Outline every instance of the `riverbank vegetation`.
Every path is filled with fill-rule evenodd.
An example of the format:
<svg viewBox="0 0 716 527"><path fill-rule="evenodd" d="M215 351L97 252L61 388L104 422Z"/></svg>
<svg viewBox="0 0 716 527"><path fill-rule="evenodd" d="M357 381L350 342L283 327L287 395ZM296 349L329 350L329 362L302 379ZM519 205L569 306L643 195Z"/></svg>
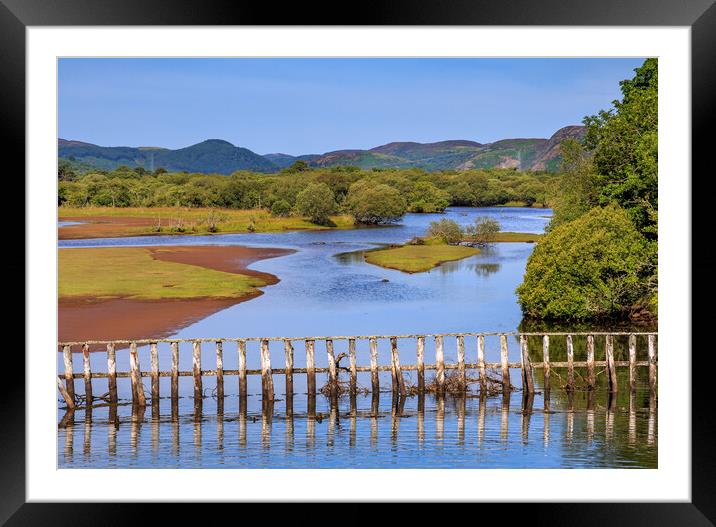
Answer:
<svg viewBox="0 0 716 527"><path fill-rule="evenodd" d="M479 250L471 247L456 245L439 244L417 245L407 245L366 252L365 259L368 263L409 273L423 272L432 269L445 262L453 261L477 254Z"/></svg>
<svg viewBox="0 0 716 527"><path fill-rule="evenodd" d="M591 320L603 318L655 318L657 313L658 181L657 177L658 155L658 59L647 59L631 79L620 82L622 99L614 102L613 108L583 119L587 129L583 143L567 140L561 144L563 176L553 187L553 195L549 199L554 215L544 236L528 261L524 282L517 289L520 304L527 317L560 320Z"/></svg>

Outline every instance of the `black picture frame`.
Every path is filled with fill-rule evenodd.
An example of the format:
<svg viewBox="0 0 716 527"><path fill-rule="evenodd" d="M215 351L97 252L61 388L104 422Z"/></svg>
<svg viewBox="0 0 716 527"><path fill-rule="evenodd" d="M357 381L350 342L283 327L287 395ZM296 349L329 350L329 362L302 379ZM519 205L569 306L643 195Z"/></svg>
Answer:
<svg viewBox="0 0 716 527"><path fill-rule="evenodd" d="M0 67L4 158L20 162L13 173L24 173L25 131L25 27L30 26L144 25L450 25L691 26L692 40L692 177L690 183L692 187L692 226L697 233L700 225L709 225L707 200L710 194L704 189L713 165L709 132L716 108L716 7L713 0L507 0L487 2L472 0L430 1L383 0L348 9L341 16L337 3L293 3L280 6L268 3L194 0L0 0ZM510 521L523 514L531 523L557 525L714 525L716 521L716 472L714 430L714 412L711 406L712 367L692 368L692 501L688 503L491 505L508 508ZM3 402L0 406L0 522L9 525L82 525L143 523L151 517L139 515L136 504L25 504L25 393L24 374L3 377ZM692 353L692 365L707 364L712 352L707 342L708 307L697 308L694 296L692 314L693 342L685 342L681 353ZM716 259L707 252L692 250L692 278L702 298L711 298L714 288L711 276ZM351 505L335 512L347 522L373 521L365 506ZM165 522L178 515L185 521L198 514L210 519L195 507L173 505L162 512ZM14 277L25 276L24 255L4 262L5 271ZM25 246L25 230L5 234L12 246ZM14 196L25 195L24 182L17 176L9 183ZM24 312L15 301L13 327L24 321ZM410 510L402 512L401 522L412 521ZM14 200L14 207L24 208L24 201ZM77 489L77 501L82 502L82 489ZM414 506L412 514L422 514L422 509ZM663 177L685 177L681 175L659 174Z"/></svg>

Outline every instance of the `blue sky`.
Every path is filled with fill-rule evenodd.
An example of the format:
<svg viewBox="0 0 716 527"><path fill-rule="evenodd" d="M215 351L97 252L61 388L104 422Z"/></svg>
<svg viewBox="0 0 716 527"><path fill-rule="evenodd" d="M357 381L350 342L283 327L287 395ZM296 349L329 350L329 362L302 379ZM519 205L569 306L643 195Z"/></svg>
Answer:
<svg viewBox="0 0 716 527"><path fill-rule="evenodd" d="M296 155L350 148L369 148L393 141L429 142L452 139L467 139L485 143L513 137L548 137L564 125L580 124L583 117L609 107L612 101L620 96L618 81L630 77L644 59L289 59L71 59L59 60L59 137L109 146L158 146L178 149L210 138L223 139L261 154L280 152Z"/></svg>

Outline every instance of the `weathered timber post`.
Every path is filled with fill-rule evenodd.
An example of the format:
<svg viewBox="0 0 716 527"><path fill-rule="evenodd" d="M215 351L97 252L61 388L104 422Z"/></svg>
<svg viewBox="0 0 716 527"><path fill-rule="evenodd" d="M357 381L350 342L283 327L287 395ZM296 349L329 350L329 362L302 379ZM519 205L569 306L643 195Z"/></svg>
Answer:
<svg viewBox="0 0 716 527"><path fill-rule="evenodd" d="M519 337L520 339L522 370L522 381L524 390L529 394L534 394L535 389L534 388L533 369L529 358L527 337L523 335Z"/></svg>
<svg viewBox="0 0 716 527"><path fill-rule="evenodd" d="M370 359L371 381L372 393L379 393L379 380L377 358L378 353L377 346L377 340L374 336L369 339L370 349Z"/></svg>
<svg viewBox="0 0 716 527"><path fill-rule="evenodd" d="M574 353L572 335L566 335L567 359L567 382L566 389L570 391L574 390Z"/></svg>
<svg viewBox="0 0 716 527"><path fill-rule="evenodd" d="M238 353L239 379L239 392L241 400L247 398L247 370L246 347L246 341L240 340L237 347Z"/></svg>
<svg viewBox="0 0 716 527"><path fill-rule="evenodd" d="M594 335L587 335L587 381L589 389L591 390L595 388L596 380L594 358Z"/></svg>
<svg viewBox="0 0 716 527"><path fill-rule="evenodd" d="M141 374L136 342L130 342L130 377L132 388L133 404L138 405L142 407L146 405L143 383L141 378Z"/></svg>
<svg viewBox="0 0 716 527"><path fill-rule="evenodd" d="M391 353L392 359L391 363L392 369L393 384L392 388L394 393L398 392L403 398L407 393L400 364L399 355L396 336L390 339L391 347Z"/></svg>
<svg viewBox="0 0 716 527"><path fill-rule="evenodd" d="M333 344L333 340L327 339L325 342L327 355L328 367L328 382L329 392L332 397L338 394L338 382L336 362L335 357Z"/></svg>
<svg viewBox="0 0 716 527"><path fill-rule="evenodd" d="M506 335L502 334L500 336L501 360L502 379L503 387L503 392L508 393L511 389L510 375L508 359L508 346L507 339Z"/></svg>
<svg viewBox="0 0 716 527"><path fill-rule="evenodd" d="M485 340L484 335L479 335L477 338L477 354L480 382L481 395L486 393L486 377L485 354Z"/></svg>
<svg viewBox="0 0 716 527"><path fill-rule="evenodd" d="M293 343L288 339L284 341L285 365L286 370L285 373L285 389L287 398L292 397L293 393L293 374L294 352Z"/></svg>
<svg viewBox="0 0 716 527"><path fill-rule="evenodd" d="M649 365L648 376L650 391L654 393L656 392L657 382L657 353L655 340L654 335L648 335L648 361Z"/></svg>
<svg viewBox="0 0 716 527"><path fill-rule="evenodd" d="M356 350L356 340L352 338L348 340L349 363L350 377L350 395L355 396L357 389L357 373Z"/></svg>
<svg viewBox="0 0 716 527"><path fill-rule="evenodd" d="M614 360L613 345L613 335L607 335L605 348L606 352L608 387L610 392L617 392L618 389L617 376Z"/></svg>
<svg viewBox="0 0 716 527"><path fill-rule="evenodd" d="M260 347L261 374L262 378L262 388L264 401L273 401L274 397L274 392L270 359L269 340L262 340Z"/></svg>
<svg viewBox="0 0 716 527"><path fill-rule="evenodd" d="M116 378L116 359L115 346L112 342L107 345L108 382L109 394L111 404L115 404L118 402L118 398Z"/></svg>
<svg viewBox="0 0 716 527"><path fill-rule="evenodd" d="M216 342L216 382L217 398L219 402L223 401L224 395L223 361L223 344L220 340Z"/></svg>
<svg viewBox="0 0 716 527"><path fill-rule="evenodd" d="M315 371L315 340L305 340L306 358L307 382L307 391L309 396L315 396L316 392Z"/></svg>
<svg viewBox="0 0 716 527"><path fill-rule="evenodd" d="M435 336L436 360L436 388L438 393L442 393L444 391L445 375L444 361L443 336Z"/></svg>
<svg viewBox="0 0 716 527"><path fill-rule="evenodd" d="M179 359L179 342L171 342L171 386L170 388L172 401L176 401L178 398L178 381Z"/></svg>
<svg viewBox="0 0 716 527"><path fill-rule="evenodd" d="M91 375L91 369L89 353L89 344L84 344L82 349L83 361L84 386L85 392L86 402L87 406L91 406L93 399L93 395Z"/></svg>
<svg viewBox="0 0 716 527"><path fill-rule="evenodd" d="M462 389L466 389L467 385L465 364L464 337L461 335L456 337L457 350L458 372Z"/></svg>
<svg viewBox="0 0 716 527"><path fill-rule="evenodd" d="M194 385L194 397L195 403L202 400L203 396L203 391L201 371L201 345L200 341L193 341L193 361L192 366Z"/></svg>
<svg viewBox="0 0 716 527"><path fill-rule="evenodd" d="M154 406L158 405L159 395L159 375L158 354L157 343L150 343L150 356L151 378L151 391L152 405Z"/></svg>
<svg viewBox="0 0 716 527"><path fill-rule="evenodd" d="M60 392L69 410L76 408L74 402L61 380L57 377L57 385Z"/></svg>
<svg viewBox="0 0 716 527"><path fill-rule="evenodd" d="M68 345L64 345L63 350L64 372L65 384L67 391L70 397L74 399L75 390L74 389L73 366L71 347Z"/></svg>
<svg viewBox="0 0 716 527"><path fill-rule="evenodd" d="M424 357L425 337L417 337L417 375L418 389L419 393L423 393L425 386L425 374Z"/></svg>
<svg viewBox="0 0 716 527"><path fill-rule="evenodd" d="M543 335L543 367L544 389L548 392L550 388L550 369L549 342L549 335Z"/></svg>
<svg viewBox="0 0 716 527"><path fill-rule="evenodd" d="M628 341L629 363L629 385L632 392L636 390L636 336L630 333Z"/></svg>

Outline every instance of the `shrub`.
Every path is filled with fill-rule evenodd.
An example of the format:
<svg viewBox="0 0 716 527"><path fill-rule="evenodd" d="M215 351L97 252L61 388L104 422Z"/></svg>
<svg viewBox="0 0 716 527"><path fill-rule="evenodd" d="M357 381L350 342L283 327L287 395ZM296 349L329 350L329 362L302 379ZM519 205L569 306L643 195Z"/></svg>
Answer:
<svg viewBox="0 0 716 527"><path fill-rule="evenodd" d="M365 180L352 184L346 198L346 208L354 217L356 223L363 224L377 224L392 223L400 220L408 209L405 201L398 190L385 184L376 184Z"/></svg>
<svg viewBox="0 0 716 527"><path fill-rule="evenodd" d="M279 199L272 204L271 208L271 212L272 216L282 217L286 217L290 215L291 209L291 205L285 200Z"/></svg>
<svg viewBox="0 0 716 527"><path fill-rule="evenodd" d="M330 220L329 216L335 212L336 205L333 193L325 183L314 183L309 185L296 196L296 208L301 215L309 217L310 222L321 225L328 225Z"/></svg>
<svg viewBox="0 0 716 527"><path fill-rule="evenodd" d="M431 222L428 229L427 234L430 237L438 239L444 243L453 245L461 242L463 238L463 232L460 226L455 221L444 218L438 221Z"/></svg>
<svg viewBox="0 0 716 527"><path fill-rule="evenodd" d="M475 219L474 224L468 225L465 229L465 237L468 244L476 246L485 246L494 242L498 233L500 232L501 227L498 221L485 216L480 216Z"/></svg>
<svg viewBox="0 0 716 527"><path fill-rule="evenodd" d="M409 196L409 211L419 213L428 213L443 212L446 207L450 204L450 197L448 193L438 188L433 184L427 181L418 181Z"/></svg>
<svg viewBox="0 0 716 527"><path fill-rule="evenodd" d="M528 260L524 282L516 289L522 309L527 316L546 319L585 319L625 315L649 293L648 277L652 271L646 241L636 229L623 209L613 205L603 208L596 208L575 220L558 226L543 237Z"/></svg>

